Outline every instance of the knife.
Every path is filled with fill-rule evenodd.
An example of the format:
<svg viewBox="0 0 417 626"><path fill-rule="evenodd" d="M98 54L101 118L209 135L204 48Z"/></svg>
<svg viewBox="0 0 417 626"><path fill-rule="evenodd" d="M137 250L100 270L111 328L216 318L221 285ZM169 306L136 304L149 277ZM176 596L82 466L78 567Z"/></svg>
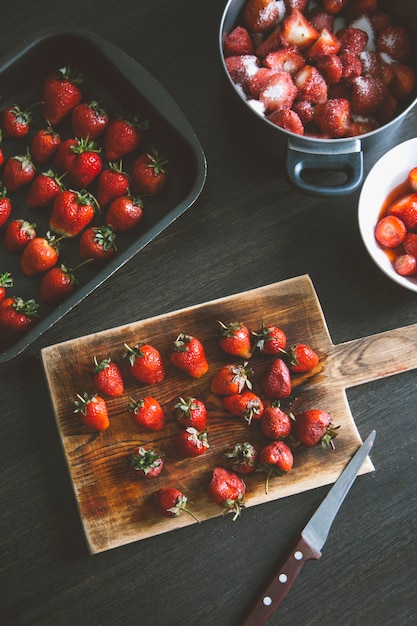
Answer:
<svg viewBox="0 0 417 626"><path fill-rule="evenodd" d="M243 623L243 626L262 626L277 608L286 596L305 562L311 559L320 559L321 551L337 513L374 443L376 433L374 429L352 458L328 493L301 533L301 537L292 552L260 596L257 602Z"/></svg>

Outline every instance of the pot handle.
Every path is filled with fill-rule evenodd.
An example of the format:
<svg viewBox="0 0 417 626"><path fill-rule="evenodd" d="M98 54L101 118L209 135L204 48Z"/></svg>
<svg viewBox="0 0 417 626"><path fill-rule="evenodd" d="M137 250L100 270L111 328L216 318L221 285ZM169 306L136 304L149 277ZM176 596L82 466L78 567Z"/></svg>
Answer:
<svg viewBox="0 0 417 626"><path fill-rule="evenodd" d="M315 151L309 151L300 145L294 144L289 141L287 146L286 163L287 173L292 183L301 190L313 195L330 197L350 194L358 188L363 178L363 154L360 141L356 141L351 144L342 144L341 148L330 147L326 149L321 146ZM302 174L309 170L318 170L322 171L341 172L345 174L346 180L340 185L328 186L310 183L303 179Z"/></svg>

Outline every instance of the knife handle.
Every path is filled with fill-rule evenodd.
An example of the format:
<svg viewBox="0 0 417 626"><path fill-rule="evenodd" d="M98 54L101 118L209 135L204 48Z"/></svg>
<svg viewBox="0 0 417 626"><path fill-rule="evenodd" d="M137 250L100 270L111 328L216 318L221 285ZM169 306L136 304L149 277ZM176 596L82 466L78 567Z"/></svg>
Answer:
<svg viewBox="0 0 417 626"><path fill-rule="evenodd" d="M273 578L260 596L257 602L241 626L262 626L278 607L286 596L306 561L313 559L320 559L321 553L311 547L304 537L301 537L297 544L287 559Z"/></svg>

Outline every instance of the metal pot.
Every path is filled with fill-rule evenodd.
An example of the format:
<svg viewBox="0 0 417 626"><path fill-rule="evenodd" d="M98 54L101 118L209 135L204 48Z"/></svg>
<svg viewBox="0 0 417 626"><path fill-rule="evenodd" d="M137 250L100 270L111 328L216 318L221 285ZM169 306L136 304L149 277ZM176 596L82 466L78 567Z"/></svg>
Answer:
<svg viewBox="0 0 417 626"><path fill-rule="evenodd" d="M242 128L251 130L251 134L259 146L277 156L285 156L286 173L293 184L299 189L310 194L324 197L346 195L356 190L363 182L363 158L366 153L388 143L400 125L417 103L416 93L406 104L401 113L388 123L371 132L353 138L319 139L295 134L278 127L256 112L247 104L231 80L224 61L223 50L224 37L233 30L246 0L228 0L221 21L219 37L220 54L228 82L234 92L236 109L234 113L239 116ZM405 24L416 40L417 37L417 4L412 0L398 0L394 3L381 0L380 7L395 17L397 21ZM343 183L332 186L322 183L317 179L312 181L303 175L312 170L324 173L343 173Z"/></svg>

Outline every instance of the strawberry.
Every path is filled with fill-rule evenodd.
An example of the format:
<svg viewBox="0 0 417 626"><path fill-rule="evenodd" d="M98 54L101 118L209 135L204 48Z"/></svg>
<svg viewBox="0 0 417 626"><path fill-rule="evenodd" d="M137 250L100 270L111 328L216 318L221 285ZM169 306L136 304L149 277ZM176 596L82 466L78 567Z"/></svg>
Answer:
<svg viewBox="0 0 417 626"><path fill-rule="evenodd" d="M95 212L95 198L85 190L80 191L68 190L63 190L57 194L53 203L49 221L49 225L51 230L65 238L71 238L77 235L93 220Z"/></svg>
<svg viewBox="0 0 417 626"><path fill-rule="evenodd" d="M282 26L282 35L287 42L291 45L297 46L299 50L303 51L310 47L318 39L319 33L309 22L302 12L295 8L291 12L291 14L284 19Z"/></svg>
<svg viewBox="0 0 417 626"><path fill-rule="evenodd" d="M177 450L182 457L195 457L203 455L209 447L207 433L198 431L196 428L188 427L181 430L177 435L174 442Z"/></svg>
<svg viewBox="0 0 417 626"><path fill-rule="evenodd" d="M224 352L247 359L250 358L252 353L251 346L250 332L246 325L240 322L230 322L226 324L218 320L220 327L220 347Z"/></svg>
<svg viewBox="0 0 417 626"><path fill-rule="evenodd" d="M155 432L163 429L165 425L165 414L160 404L156 398L148 395L141 398L137 401L131 399L130 410L132 412L134 420L138 425Z"/></svg>
<svg viewBox="0 0 417 626"><path fill-rule="evenodd" d="M351 104L353 114L366 116L376 112L383 104L388 95L388 90L386 85L382 79L371 77L373 76L357 76L352 82Z"/></svg>
<svg viewBox="0 0 417 626"><path fill-rule="evenodd" d="M61 181L62 177L58 177L53 170L48 170L43 172L34 178L31 184L26 201L27 205L31 208L35 208L44 207L53 202L53 201L60 191L63 191L64 187Z"/></svg>
<svg viewBox="0 0 417 626"><path fill-rule="evenodd" d="M350 26L342 29L337 32L337 39L339 42L339 48L345 51L347 51L356 56L360 55L366 48L369 38L367 33L363 30L359 28L355 28Z"/></svg>
<svg viewBox="0 0 417 626"><path fill-rule="evenodd" d="M264 410L264 406L260 397L250 390L245 390L238 394L226 395L222 397L222 404L228 413L246 420L250 425L253 420L260 420Z"/></svg>
<svg viewBox="0 0 417 626"><path fill-rule="evenodd" d="M259 464L258 471L263 471L266 473L265 486L265 493L268 494L269 490L269 482L271 477L276 476L281 476L291 471L293 466L293 455L291 450L285 442L281 441L273 441L267 445L259 452Z"/></svg>
<svg viewBox="0 0 417 626"><path fill-rule="evenodd" d="M411 50L411 46L410 35L407 29L401 25L391 25L379 32L376 44L376 50L386 54L393 59L401 63L405 61L409 55Z"/></svg>
<svg viewBox="0 0 417 626"><path fill-rule="evenodd" d="M388 215L379 220L375 228L375 238L379 245L388 248L394 248L400 245L405 239L407 232L406 226L403 221L394 215Z"/></svg>
<svg viewBox="0 0 417 626"><path fill-rule="evenodd" d="M2 149L0 147L0 168L3 165L4 161L4 154ZM2 141L2 132L0 128L0 145Z"/></svg>
<svg viewBox="0 0 417 626"><path fill-rule="evenodd" d="M290 396L292 387L290 375L290 370L282 358L276 358L268 367L261 382L262 389L267 397L274 399L282 399Z"/></svg>
<svg viewBox="0 0 417 626"><path fill-rule="evenodd" d="M61 122L72 110L76 106L81 102L82 96L79 86L83 82L83 77L77 72L73 72L70 67L63 67L47 76L42 86L42 93L41 98L42 102L40 110L42 115L47 122L54 126Z"/></svg>
<svg viewBox="0 0 417 626"><path fill-rule="evenodd" d="M294 110L290 109L281 109L273 111L270 115L266 116L269 121L282 128L289 132L299 135L304 135L304 127L302 122L299 116Z"/></svg>
<svg viewBox="0 0 417 626"><path fill-rule="evenodd" d="M319 363L319 357L312 348L304 344L299 343L290 347L288 351L289 359L289 367L292 372L305 372L314 369Z"/></svg>
<svg viewBox="0 0 417 626"><path fill-rule="evenodd" d="M128 368L131 375L140 382L153 385L163 381L165 377L165 367L160 353L156 347L146 343L139 343L132 348L126 344L123 345L127 351L123 356L128 360L129 364Z"/></svg>
<svg viewBox="0 0 417 626"><path fill-rule="evenodd" d="M417 166L411 169L408 173L407 177L407 181L408 185L412 191L417 192Z"/></svg>
<svg viewBox="0 0 417 626"><path fill-rule="evenodd" d="M45 163L54 157L61 143L61 138L59 133L54 130L50 124L46 128L38 129L33 136L31 144L31 154L33 159L37 162L41 164Z"/></svg>
<svg viewBox="0 0 417 626"><path fill-rule="evenodd" d="M185 398L179 397L178 401L175 405L177 420L178 424L182 427L192 427L199 431L204 431L207 424L207 410L205 404L197 398L193 397Z"/></svg>
<svg viewBox="0 0 417 626"><path fill-rule="evenodd" d="M275 24L280 16L280 11L279 4L274 0L247 0L244 7L243 14L243 18L246 25L251 31L258 33L264 33L271 29Z"/></svg>
<svg viewBox="0 0 417 626"><path fill-rule="evenodd" d="M171 346L170 359L171 363L178 369L185 372L193 378L201 378L208 370L208 363L206 357L204 348L201 342L196 338L181 332Z"/></svg>
<svg viewBox="0 0 417 626"><path fill-rule="evenodd" d="M162 516L170 518L179 516L183 511L191 515L200 524L200 520L194 515L194 513L187 508L188 499L179 489L172 487L162 487L154 495L154 501L157 509Z"/></svg>
<svg viewBox="0 0 417 626"><path fill-rule="evenodd" d="M306 65L295 75L294 79L295 85L298 88L297 99L308 101L314 104L327 100L327 84L323 77L315 67L311 65Z"/></svg>
<svg viewBox="0 0 417 626"><path fill-rule="evenodd" d="M344 8L346 4L348 4L349 0L322 0L322 3L325 9L325 10L334 15L338 14Z"/></svg>
<svg viewBox="0 0 417 626"><path fill-rule="evenodd" d="M7 288L9 288L13 286L13 279L10 273L11 272L6 272L2 274L0 274L0 302L2 302L6 296L6 292Z"/></svg>
<svg viewBox="0 0 417 626"><path fill-rule="evenodd" d="M408 231L417 231L417 193L411 193L402 195L388 206L387 212L389 215L393 215L401 219Z"/></svg>
<svg viewBox="0 0 417 626"><path fill-rule="evenodd" d="M286 47L269 53L265 58L263 62L264 66L275 71L284 71L293 76L305 65L305 60L303 56L296 47Z"/></svg>
<svg viewBox="0 0 417 626"><path fill-rule="evenodd" d="M345 98L330 98L324 102L319 102L314 109L314 121L321 130L323 134L329 137L345 137L349 131L351 117L350 102Z"/></svg>
<svg viewBox="0 0 417 626"><path fill-rule="evenodd" d="M304 12L308 6L309 0L284 0L285 7L288 13L290 13L293 9L297 9L302 12Z"/></svg>
<svg viewBox="0 0 417 626"><path fill-rule="evenodd" d="M254 446L248 442L240 442L235 444L232 448L226 451L224 456L228 461L228 465L233 472L243 475L249 474L255 472L257 465L257 452Z"/></svg>
<svg viewBox="0 0 417 626"><path fill-rule="evenodd" d="M220 506L226 509L225 513L233 513L233 522L237 519L245 505L246 490L246 486L243 480L237 473L229 471L221 467L215 467L212 472L211 480L208 487L208 492L213 501Z"/></svg>
<svg viewBox="0 0 417 626"><path fill-rule="evenodd" d="M332 423L332 417L326 412L320 409L311 409L294 415L295 421L293 427L293 432L297 440L306 446L313 447L320 444L324 448L328 446L334 447L333 440L336 436L336 430Z"/></svg>
<svg viewBox="0 0 417 626"><path fill-rule="evenodd" d="M72 109L71 120L72 129L74 136L80 139L84 139L95 140L104 132L108 125L109 121L109 117L107 113L104 109L98 102L93 100L89 102L82 102Z"/></svg>
<svg viewBox="0 0 417 626"><path fill-rule="evenodd" d="M79 243L79 249L81 258L85 260L106 261L114 255L117 249L115 241L116 236L111 226L105 225L97 227L88 227L81 235Z"/></svg>
<svg viewBox="0 0 417 626"><path fill-rule="evenodd" d="M390 90L392 94L395 98L400 100L406 98L415 91L416 79L416 75L414 70L406 64L396 62L391 64L391 67L394 73L394 78Z"/></svg>
<svg viewBox="0 0 417 626"><path fill-rule="evenodd" d="M102 170L103 166L102 160L99 153L101 149L97 147L96 143L87 139L79 139L73 149L75 156L71 163L67 173L68 181L75 186L83 189L89 187Z"/></svg>
<svg viewBox="0 0 417 626"><path fill-rule="evenodd" d="M343 65L340 57L334 54L319 56L315 61L315 65L318 70L325 80L329 86L337 84L341 81L343 74Z"/></svg>
<svg viewBox="0 0 417 626"><path fill-rule="evenodd" d="M133 197L129 193L116 198L111 202L106 215L106 224L111 225L113 229L116 233L123 233L135 227L141 220L143 216L143 204L141 199Z"/></svg>
<svg viewBox="0 0 417 626"><path fill-rule="evenodd" d="M23 219L15 219L17 220L12 220L8 223L4 237L4 244L7 250L11 252L16 252L24 248L28 242L36 237L36 224L32 224Z"/></svg>
<svg viewBox="0 0 417 626"><path fill-rule="evenodd" d="M346 9L346 15L349 21L353 20L365 14L369 14L372 15L376 13L378 8L378 0L350 0Z"/></svg>
<svg viewBox="0 0 417 626"><path fill-rule="evenodd" d="M0 227L4 225L8 219L12 211L12 203L10 199L7 194L8 192L5 186L0 182Z"/></svg>
<svg viewBox="0 0 417 626"><path fill-rule="evenodd" d="M8 107L2 112L1 119L1 127L4 138L21 138L26 136L29 132L32 115L30 110L23 111L17 104Z"/></svg>
<svg viewBox="0 0 417 626"><path fill-rule="evenodd" d="M5 297L0 304L0 335L5 339L14 338L21 335L31 328L34 324L38 315L38 310L39 306L34 299L30 299L25 301L20 297L15 296L11 297Z"/></svg>
<svg viewBox="0 0 417 626"><path fill-rule="evenodd" d="M405 238L403 243L405 252L416 257L417 257L417 233L415 233L407 232L407 234Z"/></svg>
<svg viewBox="0 0 417 626"><path fill-rule="evenodd" d="M289 437L292 427L292 420L280 407L279 401L276 401L265 407L261 419L260 426L263 434L270 439L279 440Z"/></svg>
<svg viewBox="0 0 417 626"><path fill-rule="evenodd" d="M302 101L296 101L293 105L292 109L298 116L302 124L305 126L313 121L314 115L314 108L311 102L300 100Z"/></svg>
<svg viewBox="0 0 417 626"><path fill-rule="evenodd" d="M156 478L161 472L164 466L162 453L156 450L149 448L147 449L140 445L130 457L130 463L134 470L138 471L140 475L146 478Z"/></svg>
<svg viewBox="0 0 417 626"><path fill-rule="evenodd" d="M60 264L62 265L53 267L46 272L42 278L40 286L40 293L41 297L45 302L52 303L62 302L66 298L74 291L78 282L72 270L66 268L65 264Z"/></svg>
<svg viewBox="0 0 417 626"><path fill-rule="evenodd" d="M244 54L254 54L254 46L250 35L247 29L242 26L236 26L229 34L224 37L223 46L223 50L225 57L232 56L236 56Z"/></svg>
<svg viewBox="0 0 417 626"><path fill-rule="evenodd" d="M44 237L38 236L29 241L24 248L20 261L20 265L23 272L26 276L33 276L45 272L55 266L58 261L59 256L58 251L59 240L49 232Z"/></svg>
<svg viewBox="0 0 417 626"><path fill-rule="evenodd" d="M360 58L354 54L346 50L344 50L339 54L339 58L342 65L342 79L348 83L362 75L362 64ZM342 97L348 94L344 93Z"/></svg>
<svg viewBox="0 0 417 626"><path fill-rule="evenodd" d="M102 359L100 363L94 355L94 363L92 371L92 382L99 392L111 397L120 397L124 392L124 383L121 371L118 365L109 358Z"/></svg>
<svg viewBox="0 0 417 626"><path fill-rule="evenodd" d="M66 174L70 169L75 158L76 154L76 150L79 145L79 140L73 138L69 138L62 141L58 147L55 153L53 163L57 170L61 174Z"/></svg>
<svg viewBox="0 0 417 626"><path fill-rule="evenodd" d="M132 190L136 193L153 196L161 194L165 188L167 176L166 164L168 163L167 159L159 155L155 148L150 152L139 155L133 162L130 173Z"/></svg>
<svg viewBox="0 0 417 626"><path fill-rule="evenodd" d="M340 38L331 31L325 28L323 28L320 33L319 36L310 48L306 51L306 59L309 61L315 61L322 56L327 55L337 55L341 47Z"/></svg>
<svg viewBox="0 0 417 626"><path fill-rule="evenodd" d="M287 340L285 332L277 326L263 324L260 330L252 333L256 338L256 345L255 347L259 349L261 353L269 355L275 355L285 350Z"/></svg>
<svg viewBox="0 0 417 626"><path fill-rule="evenodd" d="M15 191L30 183L33 179L35 175L35 168L30 155L29 150L23 155L15 155L6 160L4 167L3 178L4 184L8 191L11 192Z"/></svg>
<svg viewBox="0 0 417 626"><path fill-rule="evenodd" d="M129 176L123 171L121 159L118 163L112 161L107 169L103 169L99 175L98 179L96 196L100 206L104 207L111 203L111 201L118 197L127 195L129 191Z"/></svg>
<svg viewBox="0 0 417 626"><path fill-rule="evenodd" d="M297 89L290 74L288 72L281 70L277 70L267 81L259 96L259 100L264 106L266 110L270 112L285 109L290 109L294 101L297 94Z"/></svg>
<svg viewBox="0 0 417 626"><path fill-rule="evenodd" d="M393 266L395 270L399 275L404 276L413 276L417 274L417 260L416 256L406 253L408 254L401 254L396 257L393 262Z"/></svg>
<svg viewBox="0 0 417 626"><path fill-rule="evenodd" d="M324 28L334 33L334 16L323 8L323 6L318 5L311 7L308 14L310 23L315 27L318 32L320 32Z"/></svg>
<svg viewBox="0 0 417 626"><path fill-rule="evenodd" d="M260 62L256 55L242 55L225 58L225 65L232 81L237 85L241 87L246 94L250 94L250 82L252 78L258 71L260 67Z"/></svg>
<svg viewBox="0 0 417 626"><path fill-rule="evenodd" d="M230 395L240 393L245 386L251 389L252 385L248 377L251 371L247 366L247 362L243 364L228 364L222 367L212 378L210 384L210 389L212 393L219 395Z"/></svg>
<svg viewBox="0 0 417 626"><path fill-rule="evenodd" d="M149 121L145 120L141 121L138 115L130 115L124 118L117 118L110 120L104 135L104 154L109 161L114 161L119 159L139 147L142 141L143 131L149 129Z"/></svg>

